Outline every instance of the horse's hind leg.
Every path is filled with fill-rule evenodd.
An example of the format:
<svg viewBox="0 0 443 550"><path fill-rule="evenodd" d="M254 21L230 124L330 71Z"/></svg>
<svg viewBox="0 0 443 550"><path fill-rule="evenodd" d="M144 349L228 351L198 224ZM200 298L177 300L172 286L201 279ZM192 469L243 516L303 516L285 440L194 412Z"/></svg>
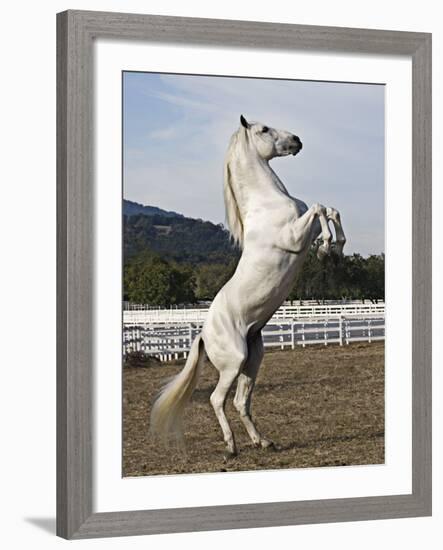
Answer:
<svg viewBox="0 0 443 550"><path fill-rule="evenodd" d="M248 357L242 370L238 377L237 389L234 400L234 405L240 415L240 418L246 429L246 430L254 445L265 448L271 446L272 442L261 436L256 427L251 417L251 399L257 374L263 358L264 352L263 343L261 333L258 333L249 344L248 349Z"/></svg>
<svg viewBox="0 0 443 550"><path fill-rule="evenodd" d="M210 398L211 403L223 433L223 437L227 447L227 456L229 457L237 455L237 450L233 433L225 414L225 404L228 393L233 383L241 371L247 357L247 348L244 344L244 350L230 349L228 348L224 350L219 349L217 353L213 353L212 357L208 352L208 356L211 362L220 372L219 380Z"/></svg>
<svg viewBox="0 0 443 550"><path fill-rule="evenodd" d="M343 254L343 248L346 242L346 237L343 229L339 212L333 208L329 207L326 210L326 216L328 220L332 221L335 229L336 237L336 242L335 249L338 254Z"/></svg>

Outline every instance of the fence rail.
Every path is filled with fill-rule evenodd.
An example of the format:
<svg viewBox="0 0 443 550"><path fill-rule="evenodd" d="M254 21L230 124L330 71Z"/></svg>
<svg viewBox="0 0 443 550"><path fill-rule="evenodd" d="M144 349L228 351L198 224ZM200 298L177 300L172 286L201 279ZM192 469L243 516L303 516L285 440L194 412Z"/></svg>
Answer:
<svg viewBox="0 0 443 550"><path fill-rule="evenodd" d="M374 315L384 316L385 312L385 303L345 303L347 304L301 305L283 305L276 312L273 317L274 320L292 318L296 319L308 317L315 317L348 316L354 315L363 317ZM205 320L209 308L169 309L150 309L146 306L143 310L143 306L126 307L123 312L123 321L125 326L132 325L137 325L167 323L199 323Z"/></svg>
<svg viewBox="0 0 443 550"><path fill-rule="evenodd" d="M264 348L294 349L299 345L304 346L314 344L328 345L333 343L341 345L346 345L352 342L363 341L370 342L378 340L384 340L385 332L384 305L382 312L371 313L346 315L334 313L323 314L317 317L305 315L301 318L274 316L263 329ZM138 322L131 318L128 322L124 321L123 340L123 353L139 352L156 357L162 361L182 358L186 358L194 338L200 331L203 324L202 320L191 322Z"/></svg>

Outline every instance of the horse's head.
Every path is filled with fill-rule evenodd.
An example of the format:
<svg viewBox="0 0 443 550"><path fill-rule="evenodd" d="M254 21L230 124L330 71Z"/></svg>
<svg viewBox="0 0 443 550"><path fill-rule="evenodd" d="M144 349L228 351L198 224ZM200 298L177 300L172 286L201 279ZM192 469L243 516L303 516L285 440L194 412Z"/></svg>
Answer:
<svg viewBox="0 0 443 550"><path fill-rule="evenodd" d="M248 138L251 142L260 156L265 160L269 160L275 157L291 155L296 155L302 148L302 143L299 137L287 131L275 129L258 122L248 122L241 114L240 121L242 127L247 134Z"/></svg>

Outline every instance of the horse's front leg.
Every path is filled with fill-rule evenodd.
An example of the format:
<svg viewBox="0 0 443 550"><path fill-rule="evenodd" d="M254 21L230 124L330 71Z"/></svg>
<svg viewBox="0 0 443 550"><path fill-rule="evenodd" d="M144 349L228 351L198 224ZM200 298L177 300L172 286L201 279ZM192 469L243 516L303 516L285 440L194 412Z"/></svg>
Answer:
<svg viewBox="0 0 443 550"><path fill-rule="evenodd" d="M317 251L317 257L320 259L329 254L331 249L332 235L329 228L327 218L326 209L323 205L315 204L316 214L321 226L321 232L323 243L319 247Z"/></svg>
<svg viewBox="0 0 443 550"><path fill-rule="evenodd" d="M330 252L332 236L328 224L325 207L317 203L309 208L306 212L281 231L281 247L292 252L299 253L306 251L318 234L318 222L320 225L320 231L323 242L319 248L317 254L319 258Z"/></svg>
<svg viewBox="0 0 443 550"><path fill-rule="evenodd" d="M336 237L336 242L335 249L338 254L343 254L343 248L346 242L346 237L342 226L340 214L336 209L327 206L326 211L326 215L328 220L332 221L335 229Z"/></svg>

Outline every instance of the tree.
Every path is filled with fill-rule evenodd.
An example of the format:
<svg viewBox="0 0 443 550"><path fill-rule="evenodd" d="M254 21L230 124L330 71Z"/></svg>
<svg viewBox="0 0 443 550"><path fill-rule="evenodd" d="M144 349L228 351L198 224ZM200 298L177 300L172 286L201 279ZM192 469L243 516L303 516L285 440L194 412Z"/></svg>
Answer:
<svg viewBox="0 0 443 550"><path fill-rule="evenodd" d="M338 256L334 254L325 257L321 261L317 259L315 247L309 253L301 270L295 280L288 299L314 299L319 300L332 299L336 300L345 299L384 299L384 255L372 255L365 259L359 253L348 256Z"/></svg>
<svg viewBox="0 0 443 550"><path fill-rule="evenodd" d="M385 263L385 255L381 254L380 256L374 255L369 256L366 261L366 293L368 298L372 300L383 299L384 301L385 291L384 281Z"/></svg>
<svg viewBox="0 0 443 550"><path fill-rule="evenodd" d="M194 291L195 281L192 269L186 267L180 268L173 266L166 261L152 254L145 253L136 257L125 266L124 279L125 297L130 301L136 303L143 303L161 307L169 307L170 305L195 302L195 295Z"/></svg>
<svg viewBox="0 0 443 550"><path fill-rule="evenodd" d="M222 264L218 263L212 264L202 264L196 267L196 295L199 300L212 300L217 293L232 276L235 270L237 261L232 261L228 264Z"/></svg>

